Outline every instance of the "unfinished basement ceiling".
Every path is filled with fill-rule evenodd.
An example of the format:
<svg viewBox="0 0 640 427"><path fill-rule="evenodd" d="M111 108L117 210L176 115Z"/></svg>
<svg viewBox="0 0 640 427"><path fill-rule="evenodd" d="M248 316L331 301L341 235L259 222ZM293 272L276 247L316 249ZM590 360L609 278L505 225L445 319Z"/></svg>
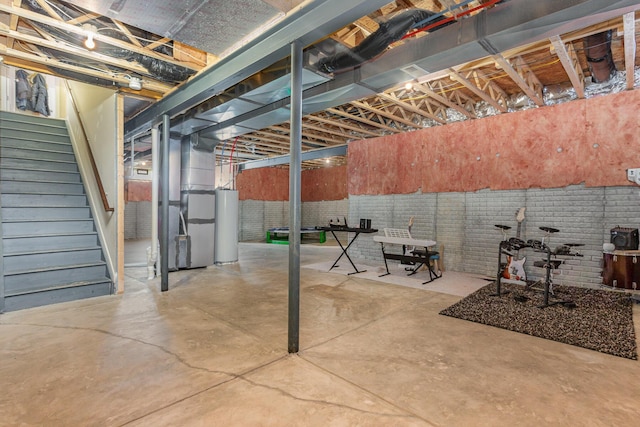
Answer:
<svg viewBox="0 0 640 427"><path fill-rule="evenodd" d="M128 25L189 45L218 57L223 56L239 42L279 18L302 1L274 2L255 0L186 0L169 2L165 0L68 0L69 3L112 19L124 22Z"/></svg>
<svg viewBox="0 0 640 427"><path fill-rule="evenodd" d="M636 9L640 9L640 1L619 1L577 0L531 2L527 0L396 0L367 11L367 2L355 2L363 12L351 22L328 34L318 34L305 49L305 113L303 119L303 151L307 152L304 168L326 166L324 154L342 153L349 141L437 126L614 92L636 88L637 46ZM281 22L295 21L296 15L322 1L214 1L118 0L108 1L0 0L0 53L9 65L116 88L126 95L127 118L144 116L156 103L188 92L191 83L242 51ZM271 65L172 116L172 132L198 139L218 150L234 145L234 162L262 161L261 165L283 163L277 158L289 153L288 92L288 58L276 58ZM409 10L424 9L456 22L448 26L426 23L432 27L386 46L383 53L345 70L322 70L318 61L338 51L362 47L385 22ZM464 44L467 38L494 29L496 21L518 22L523 21L497 42ZM150 136L145 132L125 149L137 161L150 161ZM84 23L98 27L95 52L82 47ZM143 90L137 91L129 88L129 75L141 78ZM609 69L604 78L593 74L605 64ZM331 165L345 162L345 155L332 156ZM510 40L522 41L516 46Z"/></svg>

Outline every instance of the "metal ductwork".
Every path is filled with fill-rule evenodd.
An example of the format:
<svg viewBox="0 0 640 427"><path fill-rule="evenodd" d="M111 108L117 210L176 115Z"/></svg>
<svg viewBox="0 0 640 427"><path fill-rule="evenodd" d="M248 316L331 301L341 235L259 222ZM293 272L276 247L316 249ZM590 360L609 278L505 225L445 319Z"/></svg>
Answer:
<svg viewBox="0 0 640 427"><path fill-rule="evenodd" d="M608 81L616 70L611 49L612 30L588 36L584 39L585 53L592 78L595 83L602 83Z"/></svg>
<svg viewBox="0 0 640 427"><path fill-rule="evenodd" d="M574 30L624 14L638 7L632 0L613 2L602 0L576 0L559 3L552 0L540 1L535 4L526 1L511 0L423 37L409 40L403 45L393 49L374 61L364 63L355 69L335 74L331 80L304 91L303 114L310 114L376 94L407 81L485 57L489 54L508 50L515 47ZM225 109L228 114L217 116L216 124L197 130L203 136L221 141L289 120L288 98L266 104L255 104L246 108L234 115L231 109ZM289 77L282 76L284 82Z"/></svg>
<svg viewBox="0 0 640 427"><path fill-rule="evenodd" d="M178 269L204 267L214 264L215 204L215 190L213 186L214 180L215 160L214 153L198 147L193 143L192 138L185 137L181 139L169 138L169 172L167 177L169 202L168 217L159 219L168 223L167 269L173 271Z"/></svg>
<svg viewBox="0 0 640 427"><path fill-rule="evenodd" d="M376 94L410 80L476 60L523 45L579 29L638 9L637 0L568 0L561 2L550 0L531 2L527 0L509 0L420 38L414 38L382 55L374 61L365 62L354 69L335 74L331 80L315 82L304 89L303 114L310 114ZM279 30L291 32L291 37L296 37L303 22L322 22L314 10L303 10L298 14L294 14L269 33L199 75L125 125L128 133L145 126L146 122L166 111L176 114L187 111L217 93L221 93L274 63L263 64L267 57L281 56L286 48ZM183 131L189 133L200 132L200 136L221 141L286 121L289 117L288 100L286 93L289 76L284 75L262 87L254 88L240 97L214 106L215 111L200 110L196 116L210 120L201 120L198 126L184 126ZM265 94L273 89L275 82L279 85L277 91L285 97L270 101ZM308 43L312 33L304 31L304 41ZM321 5L337 7L335 2L328 1ZM252 99L244 99L252 93L259 97ZM323 29L332 27L331 23L324 23ZM264 50L265 45L271 49L270 54ZM332 10L336 21L341 18ZM306 69L309 75L318 74ZM316 37L323 31L313 33ZM306 50L313 51L315 45Z"/></svg>
<svg viewBox="0 0 640 427"><path fill-rule="evenodd" d="M419 39L410 40L403 45L391 50L373 63L365 63L359 68L358 79L365 85L378 93L402 82L452 68L458 65L484 58L497 52L505 52L517 47L537 42L544 39L576 30L633 12L639 7L636 0L565 0L561 2L554 0L541 0L534 2L526 0L510 0L466 19L460 20L454 25L442 29ZM411 67L422 74L418 75L410 71Z"/></svg>
<svg viewBox="0 0 640 427"><path fill-rule="evenodd" d="M324 0L318 1L306 2L283 20L267 30L258 38L254 39L233 53L225 57L213 66L202 71L186 83L125 124L125 137L138 133L150 127L151 123L164 114L168 114L173 117L183 113L279 61L289 56L291 40L298 40L303 45L309 45L372 12L386 5L389 0Z"/></svg>
<svg viewBox="0 0 640 427"><path fill-rule="evenodd" d="M411 30L428 22L437 22L446 19L442 14L438 14L427 10L419 9L408 9L397 14L391 18L379 24L379 28L358 45L348 50L337 53L329 57L321 59L317 65L320 71L326 73L330 73L352 68L374 58L386 50L391 44L400 40ZM449 21L446 25L453 23Z"/></svg>

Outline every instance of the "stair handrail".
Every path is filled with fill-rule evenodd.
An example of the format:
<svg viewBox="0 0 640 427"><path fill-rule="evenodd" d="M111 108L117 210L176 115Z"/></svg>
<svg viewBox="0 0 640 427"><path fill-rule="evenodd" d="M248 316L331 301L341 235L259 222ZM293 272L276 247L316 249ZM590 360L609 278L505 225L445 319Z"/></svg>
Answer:
<svg viewBox="0 0 640 427"><path fill-rule="evenodd" d="M83 122L77 105L68 81L64 80L64 82L71 100L75 112L79 119L78 121L88 149L88 154L92 168L95 177L102 201L105 212L113 212L114 208L110 206L95 160Z"/></svg>

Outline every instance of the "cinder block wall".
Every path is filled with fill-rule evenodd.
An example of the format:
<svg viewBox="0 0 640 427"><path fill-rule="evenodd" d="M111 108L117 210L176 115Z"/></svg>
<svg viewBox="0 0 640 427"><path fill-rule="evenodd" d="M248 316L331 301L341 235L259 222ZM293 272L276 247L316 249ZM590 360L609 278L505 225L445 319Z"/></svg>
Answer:
<svg viewBox="0 0 640 427"><path fill-rule="evenodd" d="M265 218L266 204L282 204L282 202L271 202L256 200L244 200L239 202L239 241L260 241L265 238L265 231L269 228L265 228L266 220Z"/></svg>
<svg viewBox="0 0 640 427"><path fill-rule="evenodd" d="M265 241L266 231L271 228L289 226L289 201L271 201L241 200L239 206L240 241ZM347 198L343 200L315 202L302 202L301 217L302 226L306 227L327 225L329 218L337 215L349 218L349 202Z"/></svg>
<svg viewBox="0 0 640 427"><path fill-rule="evenodd" d="M443 258L446 269L492 277L496 276L498 265L498 245L503 236L495 224L511 225L508 237L515 237L517 230L516 214L521 207L526 208L521 230L521 239L526 241L530 239L541 240L545 234L539 227L551 227L561 230L550 236L549 245L552 249L563 243L581 243L585 245L578 248L584 257L566 257L565 263L554 277L554 283L590 287L600 287L602 266L602 244L610 241L610 229L616 226L639 228L640 224L640 190L636 187L588 187L577 185L563 188L495 191L485 190L474 192L350 197L350 222L362 217L372 218L373 226L382 232L383 227L406 228L409 216L416 216L411 234L417 238L432 238L444 246ZM350 249L352 256L383 263L379 244L374 242L370 235L362 235ZM543 254L525 248L519 255L527 258L525 269L529 279L541 279L545 270L533 266L533 262L543 258Z"/></svg>
<svg viewBox="0 0 640 427"><path fill-rule="evenodd" d="M302 210L301 214L303 227L322 226L327 226L330 218L342 217L349 218L349 199L344 199L342 200L325 201L303 202L302 205Z"/></svg>
<svg viewBox="0 0 640 427"><path fill-rule="evenodd" d="M239 241L265 241L266 232L269 228L288 226L289 220L289 201L270 201L244 200L239 202ZM310 202L302 202L302 227L328 225L328 218L337 216L349 218L349 204L348 199L334 201ZM139 202L128 202L125 207L124 217L125 239L142 239L151 237L151 202L143 201ZM327 239L332 238L328 234Z"/></svg>
<svg viewBox="0 0 640 427"><path fill-rule="evenodd" d="M568 258L555 282L592 287L601 284L602 244L610 240L610 228L617 226L640 228L640 191L626 181L626 169L638 167L640 135L637 111L640 106L640 91L626 91L610 96L593 98L541 108L422 129L417 131L350 142L348 153L348 192L350 200L350 215L374 217L375 228L395 227L406 224L409 216L417 215L413 233L416 237L431 237L444 246L444 264L447 269L495 277L498 270L498 244L502 237L495 224L512 225L511 236L515 235L517 227L515 215L519 208L526 207L521 239L542 239L541 225L561 230L551 236L550 247L566 243L583 243L583 258ZM362 236L352 248L353 255L382 262L381 253L369 236ZM521 253L528 258L525 268L529 278L539 279L546 271L532 266L534 261L542 259L542 253L526 249ZM389 156L389 147L394 147L394 156Z"/></svg>
<svg viewBox="0 0 640 427"><path fill-rule="evenodd" d="M151 237L151 195L152 185L150 180L132 179L128 178L125 184L125 200L126 200L124 212L124 239L147 239Z"/></svg>
<svg viewBox="0 0 640 427"><path fill-rule="evenodd" d="M124 240L132 239L136 239L137 233L137 202L129 203L125 203L124 218Z"/></svg>
<svg viewBox="0 0 640 427"><path fill-rule="evenodd" d="M129 202L125 204L124 219L124 229L125 239L146 239L151 237L151 202L147 201L139 201L135 202Z"/></svg>

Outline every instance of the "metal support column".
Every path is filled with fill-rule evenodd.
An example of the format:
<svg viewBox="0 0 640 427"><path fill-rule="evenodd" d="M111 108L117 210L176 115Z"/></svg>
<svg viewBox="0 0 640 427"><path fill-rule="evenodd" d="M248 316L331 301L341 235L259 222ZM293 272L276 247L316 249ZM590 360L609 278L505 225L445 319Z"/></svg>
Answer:
<svg viewBox="0 0 640 427"><path fill-rule="evenodd" d="M159 171L160 167L159 138L159 132L158 125L154 125L151 130L152 148L152 185L151 228L151 245L148 249L147 265L148 273L147 279L152 281L158 274L157 268L158 252L158 224L159 180L160 176Z"/></svg>
<svg viewBox="0 0 640 427"><path fill-rule="evenodd" d="M289 230L289 297L288 320L288 353L297 353L299 348L299 315L300 281L301 199L301 150L302 118L302 44L298 40L291 42L291 114L289 186L289 203L290 207Z"/></svg>
<svg viewBox="0 0 640 427"><path fill-rule="evenodd" d="M161 283L161 291L168 291L169 286L168 273L168 254L169 218L169 170L170 120L169 115L163 115L162 134L162 147L161 170L161 200L161 219L160 242Z"/></svg>

